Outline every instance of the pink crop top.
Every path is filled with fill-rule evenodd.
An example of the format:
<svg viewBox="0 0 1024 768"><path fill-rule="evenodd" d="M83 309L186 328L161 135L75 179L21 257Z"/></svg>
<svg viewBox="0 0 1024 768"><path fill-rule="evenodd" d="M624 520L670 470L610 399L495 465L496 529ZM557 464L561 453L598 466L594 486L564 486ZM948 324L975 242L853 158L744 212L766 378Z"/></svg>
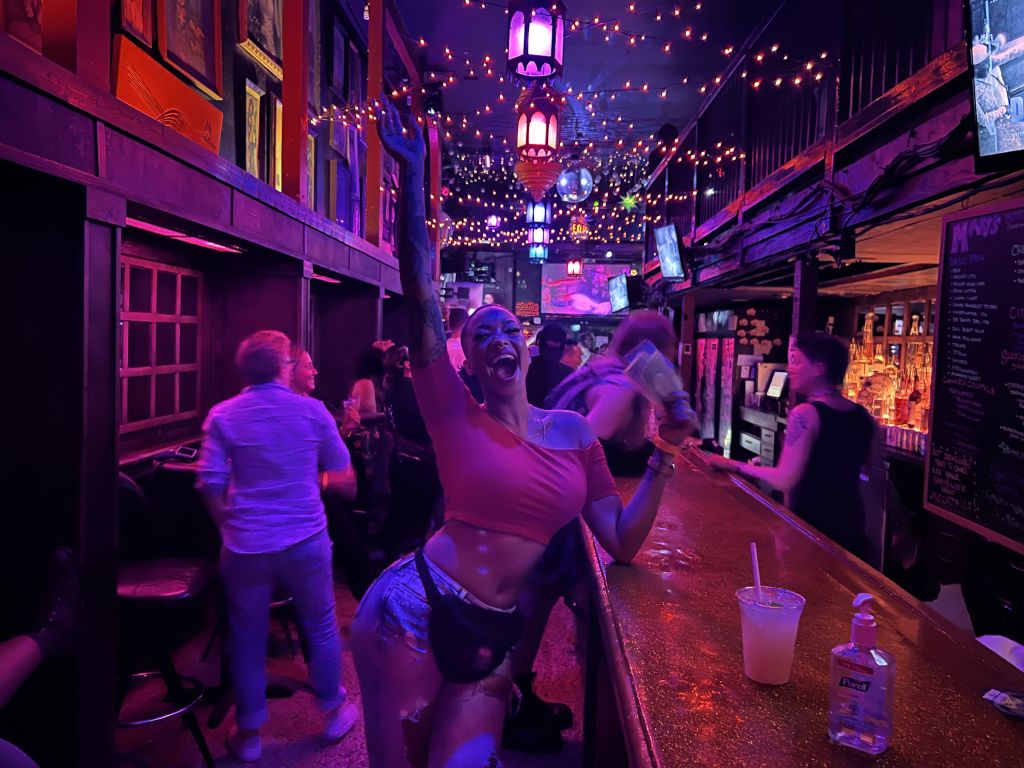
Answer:
<svg viewBox="0 0 1024 768"><path fill-rule="evenodd" d="M520 536L546 546L554 534L577 516L590 502L619 495L599 441L583 449L554 449L535 445L506 428L476 402L445 356L425 368L413 369L413 381L417 398L436 453L440 477L445 492L446 520L458 520L481 528Z"/></svg>

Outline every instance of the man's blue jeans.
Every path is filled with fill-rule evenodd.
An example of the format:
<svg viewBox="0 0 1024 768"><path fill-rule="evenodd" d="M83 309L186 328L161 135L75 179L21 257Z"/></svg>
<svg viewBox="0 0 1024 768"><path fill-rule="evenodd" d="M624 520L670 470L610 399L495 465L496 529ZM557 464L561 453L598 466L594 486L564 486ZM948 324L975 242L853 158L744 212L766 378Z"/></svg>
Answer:
<svg viewBox="0 0 1024 768"><path fill-rule="evenodd" d="M326 711L336 708L344 701L346 693L341 684L342 668L340 635L335 612L332 572L332 544L325 530L282 551L262 554L240 554L222 547L221 568L226 593L228 620L228 648L232 680L237 702L236 721L239 729L257 729L267 721L265 660L269 628L269 608L275 586L279 585L293 597L299 625L307 647L310 682L322 710Z"/></svg>

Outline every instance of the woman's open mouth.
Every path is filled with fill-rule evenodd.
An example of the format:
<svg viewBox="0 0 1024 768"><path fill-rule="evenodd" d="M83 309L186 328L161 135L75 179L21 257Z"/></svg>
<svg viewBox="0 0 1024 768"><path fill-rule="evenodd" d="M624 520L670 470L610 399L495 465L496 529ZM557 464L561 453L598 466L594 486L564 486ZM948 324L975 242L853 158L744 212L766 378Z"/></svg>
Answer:
<svg viewBox="0 0 1024 768"><path fill-rule="evenodd" d="M499 355L491 360L489 367L493 375L502 380L507 381L513 381L518 374L519 370L519 365L518 360L514 354L507 352Z"/></svg>

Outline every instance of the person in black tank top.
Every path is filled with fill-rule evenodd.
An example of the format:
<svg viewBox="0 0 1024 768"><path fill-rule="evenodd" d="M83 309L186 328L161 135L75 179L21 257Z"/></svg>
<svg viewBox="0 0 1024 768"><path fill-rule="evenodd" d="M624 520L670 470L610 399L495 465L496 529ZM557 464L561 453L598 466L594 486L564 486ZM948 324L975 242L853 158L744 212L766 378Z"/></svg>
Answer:
<svg viewBox="0 0 1024 768"><path fill-rule="evenodd" d="M834 337L823 334L807 334L798 337L790 356L790 382L797 392L808 399L790 413L784 448L778 466L770 468L711 456L711 469L735 473L752 480L762 482L785 493L787 506L811 525L861 559L869 558L870 543L865 530L865 516L860 487L861 470L869 463L877 432L874 420L864 408L842 396L838 390L846 374L848 353L844 344Z"/></svg>

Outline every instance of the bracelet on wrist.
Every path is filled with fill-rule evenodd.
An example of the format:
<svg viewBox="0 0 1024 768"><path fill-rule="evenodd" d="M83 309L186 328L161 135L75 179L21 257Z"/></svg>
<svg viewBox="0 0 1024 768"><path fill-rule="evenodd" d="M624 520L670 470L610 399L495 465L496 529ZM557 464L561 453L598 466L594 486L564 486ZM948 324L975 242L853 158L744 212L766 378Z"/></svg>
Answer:
<svg viewBox="0 0 1024 768"><path fill-rule="evenodd" d="M657 461L652 458L647 464L648 469L655 473L664 477L670 477L674 474L675 466L672 462L663 462Z"/></svg>

